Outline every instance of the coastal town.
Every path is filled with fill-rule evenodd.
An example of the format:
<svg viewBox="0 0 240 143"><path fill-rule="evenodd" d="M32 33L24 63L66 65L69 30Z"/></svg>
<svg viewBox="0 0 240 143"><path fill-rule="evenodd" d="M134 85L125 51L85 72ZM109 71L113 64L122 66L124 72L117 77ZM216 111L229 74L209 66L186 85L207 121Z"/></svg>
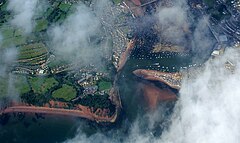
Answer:
<svg viewBox="0 0 240 143"><path fill-rule="evenodd" d="M1 16L0 29L3 34L3 41L1 44L1 49L7 48L14 44L19 51L19 55L13 63L8 67L8 72L19 76L17 82L23 104L14 106L11 102L2 107L2 113L19 112L32 112L35 110L40 113L53 113L70 116L74 114L77 116L100 122L115 121L122 107L117 81L120 76L119 75L127 69L142 80L151 81L155 81L165 84L167 88L180 90L183 77L182 72L186 72L189 69L201 66L202 64L190 59L195 56L191 46L185 43L179 43L172 41L161 35L162 31L161 25L152 20L154 23L144 27L139 23L146 14L157 12L160 4L163 7L170 7L175 5L168 0L137 0L107 1L102 12L97 12L97 1L85 1L71 0L55 1L49 0L50 6L42 16L36 18L36 27L30 36L26 36L18 29L10 26L7 22L12 15L6 8L8 4L6 0L0 0ZM101 69L94 63L84 65L80 62L70 62L55 53L48 40L48 29L53 23L61 25L68 14L75 10L74 4L82 3L90 8L99 19L101 24L101 36L88 37L89 43L94 43L94 40L99 41L99 46L104 43L110 41L110 54L105 54L103 49L99 49L99 53L103 52L104 57L100 60L107 66ZM220 0L211 3L196 0L189 2L190 11L195 13L195 17L190 17L197 21L198 16L206 20L206 15L210 15L210 19L207 25L211 34L211 38L215 39L214 46L209 50L212 57L217 57L224 53L224 49L239 46L240 33L239 29L240 13L239 2L235 0L231 1L226 1ZM192 35L191 27L186 26L181 29L187 38ZM232 72L234 71L234 61L227 60L224 66ZM219 11L211 10L215 8Z"/></svg>
<svg viewBox="0 0 240 143"><path fill-rule="evenodd" d="M240 42L240 0L234 0L21 0L0 0L0 143L45 143L58 142L70 143L79 142L97 142L130 143L141 142L145 143L170 142L182 143L197 142L211 143L222 142L237 143L239 138L238 133L239 116L237 114L240 109L237 101L240 93L237 86L239 82Z"/></svg>

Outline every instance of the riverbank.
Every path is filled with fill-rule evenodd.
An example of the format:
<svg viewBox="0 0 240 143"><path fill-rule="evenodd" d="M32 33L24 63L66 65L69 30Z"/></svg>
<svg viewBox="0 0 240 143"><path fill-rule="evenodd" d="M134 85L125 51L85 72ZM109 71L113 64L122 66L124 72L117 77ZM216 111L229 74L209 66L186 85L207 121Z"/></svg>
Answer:
<svg viewBox="0 0 240 143"><path fill-rule="evenodd" d="M133 49L135 45L135 39L131 39L133 40L130 40L127 44L126 50L121 54L119 61L117 70L118 72L123 68L127 61L129 57L130 56Z"/></svg>

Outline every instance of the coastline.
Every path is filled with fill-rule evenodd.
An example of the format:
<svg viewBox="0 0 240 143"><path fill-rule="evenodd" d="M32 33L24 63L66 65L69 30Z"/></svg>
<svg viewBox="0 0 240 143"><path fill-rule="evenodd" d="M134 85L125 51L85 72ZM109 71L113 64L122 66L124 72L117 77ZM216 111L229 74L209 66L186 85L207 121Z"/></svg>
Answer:
<svg viewBox="0 0 240 143"><path fill-rule="evenodd" d="M133 74L143 79L149 80L152 81L159 81L163 83L164 83L172 88L179 90L180 90L181 86L182 74L177 72L175 73L171 73L163 72L155 70L148 70L142 69L138 69L134 71L133 70Z"/></svg>
<svg viewBox="0 0 240 143"><path fill-rule="evenodd" d="M84 106L80 104L75 104L73 108L71 109L67 109L69 108L67 103L65 102L55 101L51 100L47 103L42 106L38 106L30 105L20 102L12 102L7 106L6 107L1 109L0 111L0 115L4 114L17 112L30 113L41 113L55 115L70 116L84 118L92 121L96 121L98 123L105 122L112 123L116 122L117 119L119 115L122 105L121 106L121 101L119 93L118 88L115 84L114 80L114 85L110 91L109 96L110 101L115 105L115 111L110 117L109 114L109 109L101 109L99 108L95 110L92 107ZM116 81L117 79L117 75L115 79Z"/></svg>
<svg viewBox="0 0 240 143"><path fill-rule="evenodd" d="M130 40L127 44L126 50L121 54L120 59L118 63L117 73L118 72L125 66L125 65L128 59L128 58L131 54L131 53L135 46L135 41L136 43L135 39L131 39L133 40Z"/></svg>
<svg viewBox="0 0 240 143"><path fill-rule="evenodd" d="M6 108L1 111L0 114L4 114L17 112L30 113L41 113L46 114L57 115L68 116L79 117L91 120L91 121L102 122L108 122L112 123L116 121L117 117L117 113L115 113L111 116L104 115L104 114L102 111L105 109L98 109L94 112L93 113L93 109L85 106L80 105L76 106L78 107L78 110L74 109L75 110L71 109L56 108L44 107L32 106L22 105L18 104L20 105L14 105Z"/></svg>

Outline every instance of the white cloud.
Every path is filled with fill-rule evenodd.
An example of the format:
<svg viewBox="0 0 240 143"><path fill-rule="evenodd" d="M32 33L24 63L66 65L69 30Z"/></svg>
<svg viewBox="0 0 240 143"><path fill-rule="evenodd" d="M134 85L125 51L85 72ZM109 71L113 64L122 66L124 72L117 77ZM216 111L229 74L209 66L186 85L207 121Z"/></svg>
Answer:
<svg viewBox="0 0 240 143"><path fill-rule="evenodd" d="M173 2L174 5L170 7L160 6L159 8L156 17L157 15L159 25L161 28L160 33L165 40L168 41L173 41L179 43L184 40L184 37L186 33L184 33L184 27L188 27L190 24L188 20L188 14L187 16L188 10L188 6L185 0L178 0Z"/></svg>
<svg viewBox="0 0 240 143"><path fill-rule="evenodd" d="M1 57L0 58L0 76L3 76L4 77L6 73L6 69L10 66L16 61L18 54L18 50L14 47L10 48L8 48L1 51L0 52Z"/></svg>
<svg viewBox="0 0 240 143"><path fill-rule="evenodd" d="M171 119L171 125L164 130L163 134L159 137L154 137L151 133L155 125L159 123L163 119L161 110L148 114L144 117L139 118L130 126L125 127L130 129L129 134L125 135L115 131L105 134L99 132L91 136L87 136L80 128L76 136L72 139L66 140L67 143L110 142L139 142L143 143L152 142L177 143L227 143L238 143L240 139L239 131L240 133L240 91L239 84L240 80L239 51L235 50L228 50L224 56L213 61L208 61L203 71L190 78L185 78L180 93L180 97L176 104L173 115ZM75 13L66 19L62 25L58 25L52 28L49 32L52 42L53 47L56 53L71 59L80 60L84 63L88 63L88 60L99 62L100 56L97 47L89 42L89 37L93 36L99 31L100 23L98 19L90 9L84 5L80 5ZM169 38L177 38L181 39L182 35L181 32L187 18L185 1L178 1L180 4L172 8L165 8L159 11L159 19L161 24L166 27L167 34L164 36L169 36ZM36 7L35 3L31 1L18 2L21 0L12 0L8 6L21 14L16 15L12 22L13 24L24 29L25 28L25 32L31 31L34 25L32 22L33 13L34 9L30 8L30 14L26 13L27 6ZM212 41L208 39L206 35L204 21L200 20L194 33L194 39L200 49L199 52L204 52ZM16 59L17 52L11 49L0 56L1 63L0 76L6 75L6 66ZM224 63L227 59L233 61L236 65L236 70L234 74L230 74L224 67ZM16 7L17 3L21 3L22 8ZM14 19L18 21L23 24L14 23ZM145 125L146 130L141 129ZM141 118L148 118L146 121ZM30 27L24 27L27 25L31 25ZM25 6L27 2L31 3ZM27 20L22 22L23 19Z"/></svg>
<svg viewBox="0 0 240 143"><path fill-rule="evenodd" d="M9 47L11 48L4 49L0 51L0 84L5 83L7 89L3 89L1 90L6 90L6 93L4 93L0 92L0 96L1 98L5 96L6 96L12 99L17 100L18 98L18 94L14 84L15 83L15 79L16 77L10 72L9 72L11 67L17 59L18 55L18 50L14 47ZM1 86L0 88L5 88L5 86ZM0 102L0 107L1 105L1 100Z"/></svg>
<svg viewBox="0 0 240 143"><path fill-rule="evenodd" d="M183 8L176 6L178 7L173 7L165 8L161 9L158 14L159 22L160 26L162 27L162 31L161 31L162 36L168 40L176 39L177 41L182 39L184 36L183 28L186 23L187 19L186 14L184 10L181 9Z"/></svg>
<svg viewBox="0 0 240 143"><path fill-rule="evenodd" d="M75 138L67 140L68 143L77 143L93 141L104 142L122 142L133 143L137 142L144 143L154 142L173 143L216 143L214 142L223 143L234 143L239 142L240 138L239 131L240 133L240 105L238 101L240 100L240 89L238 85L240 81L240 67L238 64L240 61L240 54L239 50L226 50L225 55L213 61L208 61L204 70L197 73L189 78L185 77L180 92L180 97L176 104L170 121L166 123L162 123L164 116L162 116L164 112L161 108L153 113L148 113L147 115L139 117L132 125L122 125L126 126L118 132L114 130L107 133L97 133L91 136L86 136L84 132L80 129ZM157 16L158 16L159 22L163 27L162 35L166 38L173 39L177 42L184 39L183 28L186 24L190 27L193 23L188 21L188 7L185 0L175 1L174 7L172 7L159 9ZM210 36L206 21L201 19L195 24L195 28L192 32L193 36L190 43L185 43L192 46L192 49L199 54L199 57L193 60L209 57L209 52L213 46L214 42ZM235 72L233 75L223 67L226 60L234 61L237 67ZM153 136L154 129L157 124L164 129L161 136ZM128 130L127 134L118 133L123 130Z"/></svg>
<svg viewBox="0 0 240 143"><path fill-rule="evenodd" d="M215 142L220 143L234 143L239 142L240 137L239 133L240 129L240 105L238 101L240 100L240 90L238 87L240 80L239 76L240 70L238 65L234 74L232 74L224 68L224 64L226 60L230 60L237 64L239 64L239 59L240 55L239 50L228 50L224 57L211 62L207 62L207 65L204 71L198 73L195 78L190 79L186 79L183 83L182 88L180 92L180 99L177 104L170 128L163 133L161 141L168 143L211 143Z"/></svg>
<svg viewBox="0 0 240 143"><path fill-rule="evenodd" d="M208 21L208 18L205 19L203 18L199 20L194 31L193 30L192 50L197 54L194 60L197 59L204 59L208 58L214 46L215 43L216 45L216 39L215 41L207 25Z"/></svg>
<svg viewBox="0 0 240 143"><path fill-rule="evenodd" d="M100 40L99 37L101 37L101 27L99 19L96 16L90 8L81 3L77 8L76 12L75 12L66 19L62 25L59 25L55 26L48 31L49 35L51 39L51 43L54 50L54 53L59 56L72 62L75 62L83 64L96 63L101 63L101 58L103 57L102 48L106 45L102 45L95 41L90 41L90 38L95 38L99 40Z"/></svg>
<svg viewBox="0 0 240 143"><path fill-rule="evenodd" d="M0 34L0 45L3 39L3 37L1 33Z"/></svg>
<svg viewBox="0 0 240 143"><path fill-rule="evenodd" d="M235 143L239 142L240 136L239 134L240 130L240 90L239 86L240 78L239 76L240 72L240 50L228 50L224 56L213 61L209 61L206 63L206 67L190 78L185 78L180 93L180 97L176 104L171 120L170 126L165 129L160 137L153 137L152 132L155 124L160 124L163 118L162 114L163 114L162 110L158 110L153 113L150 113L137 119L132 125L126 125L125 128L129 129L129 134L120 134L114 130L110 133L97 133L88 137L80 130L74 139L70 139L65 142L70 143L92 142L90 141L104 142L145 143L153 142L174 143ZM228 59L236 64L236 69L234 74L224 68L224 64Z"/></svg>
<svg viewBox="0 0 240 143"><path fill-rule="evenodd" d="M158 21L160 38L164 40L161 41L167 42L185 47L185 49L191 49L193 53L197 54L196 60L197 59L207 60L206 59L206 57L209 56L211 50L213 46L216 42L213 37L211 33L207 24L208 22L208 18L198 18L198 20L193 20L193 16L190 15L192 15L188 4L186 0L172 0L173 5L169 7L163 6L160 5L156 14Z"/></svg>
<svg viewBox="0 0 240 143"><path fill-rule="evenodd" d="M17 0L10 0L8 5L7 9L13 12L14 17L13 18L10 22L12 25L22 29L25 33L31 33L35 25L33 18L33 17L35 14L38 2L38 0L23 0L25 1Z"/></svg>

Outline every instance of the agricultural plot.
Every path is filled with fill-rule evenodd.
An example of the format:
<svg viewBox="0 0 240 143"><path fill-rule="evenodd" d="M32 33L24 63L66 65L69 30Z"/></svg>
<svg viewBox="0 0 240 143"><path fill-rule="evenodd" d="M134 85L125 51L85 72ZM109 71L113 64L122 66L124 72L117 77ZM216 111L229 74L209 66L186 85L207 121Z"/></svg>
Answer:
<svg viewBox="0 0 240 143"><path fill-rule="evenodd" d="M42 31L47 29L48 25L48 21L44 19L39 19L41 20L36 21L37 24L35 28L35 31L38 32Z"/></svg>
<svg viewBox="0 0 240 143"><path fill-rule="evenodd" d="M18 60L20 64L28 63L29 64L36 65L40 64L44 62L46 62L47 56L48 51L47 50L46 46L42 43L41 42L39 43L35 43L26 45L19 47L19 56Z"/></svg>
<svg viewBox="0 0 240 143"><path fill-rule="evenodd" d="M12 27L5 25L1 27L0 30L2 34L3 38L2 48L3 47L7 47L15 45L14 46L22 45L26 43L26 37L21 35L22 34L20 30L19 29L15 29Z"/></svg>
<svg viewBox="0 0 240 143"><path fill-rule="evenodd" d="M19 44L25 43L24 40L25 39L18 38L14 39L16 38L11 38L7 39L4 39L2 43L2 47L5 48L10 47L15 45L15 43L21 43Z"/></svg>

